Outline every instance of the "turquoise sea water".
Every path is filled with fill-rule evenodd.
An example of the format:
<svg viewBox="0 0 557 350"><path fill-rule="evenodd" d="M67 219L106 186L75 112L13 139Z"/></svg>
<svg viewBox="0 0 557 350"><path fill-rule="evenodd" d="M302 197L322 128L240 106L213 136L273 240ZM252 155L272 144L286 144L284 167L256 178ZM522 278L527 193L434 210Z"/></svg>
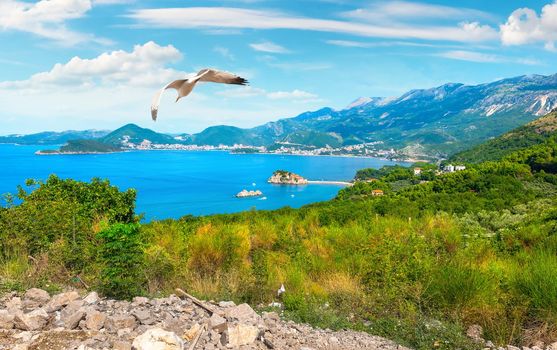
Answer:
<svg viewBox="0 0 557 350"><path fill-rule="evenodd" d="M394 162L371 158L290 156L257 154L239 155L216 151L207 152L185 151L142 151L96 155L65 155L37 156L33 152L46 146L30 146L0 145L0 193L14 192L17 185L24 184L25 178L44 179L50 174L56 174L61 177L88 181L93 177L106 178L122 189L133 188L137 189L137 213L144 213L146 220L170 218L177 218L188 214L199 215L235 212L252 209L275 209L285 206L298 207L310 203L332 199L343 186L335 185L280 186L266 183L266 179L277 169L289 170L312 180L351 180L358 169L369 167L380 167ZM266 199L258 198L237 199L233 196L243 189L260 189Z"/></svg>

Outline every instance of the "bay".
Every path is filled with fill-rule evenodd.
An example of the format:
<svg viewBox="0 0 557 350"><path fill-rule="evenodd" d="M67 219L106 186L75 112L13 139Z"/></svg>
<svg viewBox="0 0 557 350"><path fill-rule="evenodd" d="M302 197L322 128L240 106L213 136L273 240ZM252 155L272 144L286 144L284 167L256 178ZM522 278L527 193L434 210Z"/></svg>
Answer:
<svg viewBox="0 0 557 350"><path fill-rule="evenodd" d="M94 177L106 178L121 189L133 188L137 190L137 213L143 213L146 220L177 218L186 215L201 215L236 212L253 209L275 209L286 206L296 207L333 198L343 186L337 185L314 184L302 186L269 185L266 181L275 170L281 169L294 172L311 180L350 181L358 169L373 167L378 168L384 165L403 164L374 158L319 156L299 156L264 154L234 154L218 151L141 151L88 155L60 155L38 156L33 153L48 146L23 146L2 144L0 148L0 193L12 193L29 178L44 180L52 173L64 178L87 181ZM244 189L262 190L264 198L235 198L234 195Z"/></svg>

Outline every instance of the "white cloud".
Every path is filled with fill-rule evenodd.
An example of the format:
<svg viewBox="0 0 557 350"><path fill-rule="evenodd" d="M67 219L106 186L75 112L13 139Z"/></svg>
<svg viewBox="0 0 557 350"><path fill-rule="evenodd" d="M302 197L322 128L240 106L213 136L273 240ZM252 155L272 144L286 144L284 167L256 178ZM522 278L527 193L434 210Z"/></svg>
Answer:
<svg viewBox="0 0 557 350"><path fill-rule="evenodd" d="M249 45L253 50L261 52L274 53L287 53L290 51L289 50L279 45L272 42L266 41L268 42L254 43L253 43Z"/></svg>
<svg viewBox="0 0 557 350"><path fill-rule="evenodd" d="M472 62L483 63L514 63L526 65L538 65L542 64L538 60L525 58L518 58L518 59L506 57L501 56L493 54L488 54L479 52L460 50L441 52L438 56L450 59L457 60Z"/></svg>
<svg viewBox="0 0 557 350"><path fill-rule="evenodd" d="M268 93L264 89L252 87L253 86L244 86L246 87L239 88L235 87L231 88L227 88L223 90L216 92L216 94L224 97L231 98L248 98L264 96Z"/></svg>
<svg viewBox="0 0 557 350"><path fill-rule="evenodd" d="M43 0L33 3L17 0L2 0L0 3L0 31L20 31L30 33L68 45L73 45L82 42L95 42L103 44L110 44L109 40L97 38L93 35L70 30L66 26L65 21L81 18L92 8L92 4L91 0Z"/></svg>
<svg viewBox="0 0 557 350"><path fill-rule="evenodd" d="M215 46L213 49L213 51L219 54L223 57L229 60L235 60L235 56L232 54L228 48L220 46Z"/></svg>
<svg viewBox="0 0 557 350"><path fill-rule="evenodd" d="M327 40L326 43L333 45L345 47L352 47L367 48L373 46L369 43L362 42L347 40Z"/></svg>
<svg viewBox="0 0 557 350"><path fill-rule="evenodd" d="M361 48L384 47L406 46L413 47L440 48L461 48L464 46L461 44L454 44L432 43L413 42L407 41L382 41L366 42L347 40L326 40L325 42L332 45L344 47Z"/></svg>
<svg viewBox="0 0 557 350"><path fill-rule="evenodd" d="M229 98L245 98L264 97L271 100L282 100L289 99L287 100L310 102L321 101L317 95L312 93L297 89L290 91L278 91L270 92L264 89L249 86L241 88L230 88L217 92L218 95Z"/></svg>
<svg viewBox="0 0 557 350"><path fill-rule="evenodd" d="M268 94L268 98L273 99L298 99L309 100L316 99L318 96L314 94L304 91L296 89L297 90L289 91L281 91L273 92Z"/></svg>
<svg viewBox="0 0 557 350"><path fill-rule="evenodd" d="M500 26L501 38L504 45L521 45L530 43L543 42L546 49L551 50L554 48L554 44L557 39L557 0L554 3L544 6L540 15L534 10L527 8L521 8L514 11L509 17L506 23Z"/></svg>
<svg viewBox="0 0 557 350"><path fill-rule="evenodd" d="M444 40L462 42L475 42L489 40L497 38L498 34L492 27L474 22L463 22L456 26L438 26L392 25L374 25L362 22L321 19L287 15L279 12L225 7L190 7L182 8L142 9L133 11L129 16L137 21L140 25L164 28L186 29L190 28L215 29L287 29L342 33L368 37L399 38L433 40Z"/></svg>
<svg viewBox="0 0 557 350"><path fill-rule="evenodd" d="M457 60L486 63L493 63L500 62L500 59L496 55L490 54L481 53L477 52L460 50L450 51L444 52L438 55L441 57Z"/></svg>
<svg viewBox="0 0 557 350"><path fill-rule="evenodd" d="M174 46L160 46L152 41L142 45L136 45L131 53L121 50L104 53L92 59L85 59L76 56L64 64L59 63L54 65L51 70L38 73L25 80L0 82L0 89L7 89L40 90L52 88L72 88L113 85L151 86L160 85L167 82L178 74L175 70L164 67L169 63L181 59L182 55Z"/></svg>
<svg viewBox="0 0 557 350"><path fill-rule="evenodd" d="M410 19L414 20L419 19L464 19L477 18L492 19L493 16L483 11L473 9L447 6L405 1L394 0L383 2L377 2L365 8L349 11L344 13L345 17L360 19L368 21L374 21L387 19L391 21L395 18L400 19Z"/></svg>

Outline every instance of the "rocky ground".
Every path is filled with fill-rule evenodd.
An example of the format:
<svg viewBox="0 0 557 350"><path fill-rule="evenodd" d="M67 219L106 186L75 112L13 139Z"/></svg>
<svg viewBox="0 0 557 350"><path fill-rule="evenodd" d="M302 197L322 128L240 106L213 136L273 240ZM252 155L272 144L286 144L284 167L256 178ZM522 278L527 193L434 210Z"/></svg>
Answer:
<svg viewBox="0 0 557 350"><path fill-rule="evenodd" d="M9 293L0 300L0 349L25 350L92 349L143 350L222 349L339 349L381 349L386 350L407 349L388 340L361 332L320 330L308 326L282 320L276 312L263 312L260 316L247 304L236 305L232 302L209 303L200 301L179 290L180 297L173 295L166 298L152 299L137 297L130 302L102 299L94 291L83 297L75 290L51 296L45 290L31 289L23 294Z"/></svg>

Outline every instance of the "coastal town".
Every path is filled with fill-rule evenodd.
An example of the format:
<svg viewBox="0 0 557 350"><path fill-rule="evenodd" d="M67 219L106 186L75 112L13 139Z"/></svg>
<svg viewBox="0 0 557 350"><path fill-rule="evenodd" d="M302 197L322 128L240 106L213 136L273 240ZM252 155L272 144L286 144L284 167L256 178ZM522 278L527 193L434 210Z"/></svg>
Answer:
<svg viewBox="0 0 557 350"><path fill-rule="evenodd" d="M290 155L313 156L328 155L369 157L394 160L404 160L405 156L395 149L382 149L377 147L383 142L374 142L338 147L337 148L329 146L321 147L312 147L284 142L285 143L276 143L273 147L257 146L243 144L225 145L202 145L175 143L169 144L162 144L154 143L148 140L144 140L140 143L127 142L123 140L122 145L125 149L132 150L172 150L195 151L228 151L232 153L243 154L251 154L255 153L268 154L281 154Z"/></svg>

